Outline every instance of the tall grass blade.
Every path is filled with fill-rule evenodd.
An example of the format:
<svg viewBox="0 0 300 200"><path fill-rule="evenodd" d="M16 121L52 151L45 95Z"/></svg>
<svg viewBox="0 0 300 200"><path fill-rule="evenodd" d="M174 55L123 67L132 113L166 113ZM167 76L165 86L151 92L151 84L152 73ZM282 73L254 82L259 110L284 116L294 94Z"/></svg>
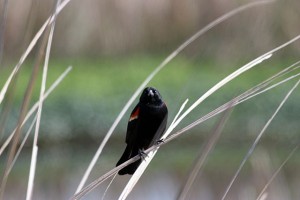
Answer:
<svg viewBox="0 0 300 200"><path fill-rule="evenodd" d="M34 125L35 125L37 119L37 115L36 115L33 120L28 130L25 135L25 136L18 149L10 167L8 170L8 172L6 176L9 174L12 169L14 165L14 164L18 158L30 134L32 130Z"/></svg>
<svg viewBox="0 0 300 200"><path fill-rule="evenodd" d="M50 29L50 31L47 43L45 59L43 70L42 80L40 93L39 104L37 114L37 118L35 131L33 145L31 161L28 183L27 191L26 200L31 200L32 198L32 194L34 182L35 175L36 163L38 151L38 144L37 146L39 132L41 117L42 110L43 106L43 98L45 91L47 76L49 59L50 55L51 47L53 37L54 27L55 29L56 12L57 8L60 1L58 0L55 7L54 12L54 19Z"/></svg>
<svg viewBox="0 0 300 200"><path fill-rule="evenodd" d="M74 195L69 199L73 200L77 200L81 198L90 192L98 186L103 182L112 176L116 174L119 170L140 159L140 156L138 155L130 159L118 166L112 169L108 172L103 175L95 180L93 182L86 186L80 191ZM147 153L154 149L154 145L153 147L146 150L145 153Z"/></svg>
<svg viewBox="0 0 300 200"><path fill-rule="evenodd" d="M255 66L268 59L276 52L300 39L300 35L297 35L297 36L285 43L262 55L250 62L243 66L226 77L210 89L203 95L189 108L188 108L186 112L182 114L179 118L174 124L174 126L177 126L180 122L183 119L195 108L208 97L216 91L235 78L249 70Z"/></svg>
<svg viewBox="0 0 300 200"><path fill-rule="evenodd" d="M113 182L117 175L117 172L113 177L112 179L105 190L102 196L101 200L104 200L108 190Z"/></svg>
<svg viewBox="0 0 300 200"><path fill-rule="evenodd" d="M263 197L266 193L267 188L268 188L273 181L282 169L284 166L290 159L293 155L298 149L299 147L299 143L290 153L287 157L283 162L273 174L266 184L265 185L263 189L261 191L256 200L260 200L264 198Z"/></svg>
<svg viewBox="0 0 300 200"><path fill-rule="evenodd" d="M0 116L0 142L1 142L4 135L4 131L7 124L8 123L6 123L8 119L10 114L11 114L11 110L13 105L14 96L16 89L16 87L18 76L17 74L15 77L16 78L12 80L12 82L3 102L1 111Z"/></svg>
<svg viewBox="0 0 300 200"><path fill-rule="evenodd" d="M31 200L32 198L32 191L34 182L33 181L31 177L33 177L33 174L35 174L36 165L38 149L38 146L33 146L32 157L30 167L29 177L30 176L28 183L26 196L26 200Z"/></svg>
<svg viewBox="0 0 300 200"><path fill-rule="evenodd" d="M173 139L177 137L183 133L196 126L224 111L227 109L231 102L234 102L232 106L235 106L256 96L263 93L268 91L274 88L295 78L299 76L300 72L294 75L292 75L285 79L279 82L272 85L269 85L277 79L299 68L300 66L296 66L296 64L299 64L299 61L297 62L273 76L259 84L253 87L240 95L239 95L228 102L224 104L212 111L202 117L190 124L173 134L168 137L165 142Z"/></svg>
<svg viewBox="0 0 300 200"><path fill-rule="evenodd" d="M30 133L32 130L37 118L37 116L35 116L32 123L31 124L20 146L17 151L15 156L11 164L8 168L3 176L3 179L7 179L9 174L10 174L11 171L23 148L28 138Z"/></svg>
<svg viewBox="0 0 300 200"><path fill-rule="evenodd" d="M39 67L42 60L43 54L44 49L46 44L46 38L45 36L40 47L39 52L37 56L36 62L34 65L31 77L27 86L25 94L23 99L20 113L16 129L8 156L7 162L5 170L5 174L7 174L8 169L9 169L16 152L16 149L19 142L20 134L22 129L21 125L26 115L30 101L32 96L33 90L38 73ZM4 198L3 197L3 194L6 186L7 178L9 176L3 176L0 191L0 199Z"/></svg>
<svg viewBox="0 0 300 200"><path fill-rule="evenodd" d="M184 103L182 105L178 112L174 118L171 124L169 125L172 126L173 126L176 121L181 113L182 113L183 110L188 101L188 99L186 99Z"/></svg>
<svg viewBox="0 0 300 200"><path fill-rule="evenodd" d="M193 167L190 171L189 175L179 194L177 199L179 200L183 200L187 199L187 196L190 189L200 171L200 170L204 164L209 154L213 149L219 138L230 115L231 107L227 108L225 113L222 115L220 120L216 125L216 126L210 135L210 136L206 144L199 154L199 155Z"/></svg>
<svg viewBox="0 0 300 200"><path fill-rule="evenodd" d="M265 131L268 127L274 118L280 110L289 97L299 84L300 82L300 78L297 82L287 94L281 102L279 106L278 106L276 110L271 117L267 122L257 137L244 158L241 163L229 184L225 191L224 195L222 196L222 200L224 200L225 199L233 184L240 172L246 162L251 155L255 148Z"/></svg>

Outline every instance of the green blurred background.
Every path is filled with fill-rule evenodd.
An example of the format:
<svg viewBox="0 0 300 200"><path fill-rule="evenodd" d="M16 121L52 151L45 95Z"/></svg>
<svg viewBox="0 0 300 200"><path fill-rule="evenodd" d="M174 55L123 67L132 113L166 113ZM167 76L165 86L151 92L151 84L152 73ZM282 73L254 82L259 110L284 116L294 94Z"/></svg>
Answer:
<svg viewBox="0 0 300 200"><path fill-rule="evenodd" d="M74 192L88 164L111 125L127 101L142 82L168 55L193 34L216 18L250 1L204 1L190 0L186 1L174 0L163 1L73 0L58 16L55 29L47 80L48 88L69 65L73 67L72 71L47 99L43 108L39 139L39 150L34 199L68 199ZM190 105L216 83L240 67L259 56L289 40L299 34L299 1L289 0L259 6L243 12L225 21L195 41L166 66L149 84L160 91L169 107L169 124L187 97ZM295 81L294 80L242 104L234 109L220 139L191 191L189 199L219 199L248 149L258 134ZM257 149L246 166L230 194L230 199L251 199L255 197L271 174L299 141L300 92L297 88L268 129ZM184 179L220 117L214 117L163 147L150 165L140 183L129 199L174 199ZM5 19L1 31L0 87L4 84L9 75L36 32L51 13L55 1L21 0L1 1L1 19ZM206 100L187 117L175 130L178 130L248 89L299 60L300 43L298 41L274 54L272 58L234 80ZM12 105L6 122L3 126L3 135L1 145L16 125L22 101L37 55L36 47L20 70L15 89L9 88L13 99L6 98L1 107L2 117L6 106ZM125 146L124 141L128 116L134 105L132 105L112 136L98 162L89 180L93 180L114 167ZM299 199L299 170L300 161L298 152L287 165L270 189L270 199ZM27 143L9 179L5 198L10 199L25 199L32 142L32 136ZM118 177L109 190L106 199L116 199L129 177ZM31 106L38 100L41 80L41 69L31 102ZM100 199L107 182L85 199ZM4 170L7 151L1 158L0 173ZM145 191L150 194L143 197Z"/></svg>

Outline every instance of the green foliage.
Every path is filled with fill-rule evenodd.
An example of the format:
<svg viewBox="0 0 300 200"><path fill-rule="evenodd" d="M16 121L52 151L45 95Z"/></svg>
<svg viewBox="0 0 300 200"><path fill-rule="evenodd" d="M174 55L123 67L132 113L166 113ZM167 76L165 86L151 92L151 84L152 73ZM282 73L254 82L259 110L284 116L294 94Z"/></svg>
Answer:
<svg viewBox="0 0 300 200"><path fill-rule="evenodd" d="M54 140L69 138L83 134L95 137L103 136L111 125L116 116L139 85L163 59L165 56L136 55L132 57L68 59L55 59L50 62L47 81L48 87L64 71L67 66L72 65L73 69L50 97L46 100L42 116L41 136ZM157 75L149 85L156 87L160 90L169 107L170 113L169 123L185 99L190 98L190 104L216 83L242 65L232 66L222 66L211 61L191 61L182 57L178 57ZM285 94L290 84L280 87L241 105L236 108L225 130L231 133L225 137L244 137L248 134L257 134ZM181 127L195 120L270 76L283 65L278 64L277 66L269 66L259 67L238 78L205 101L183 121ZM282 132L289 132L288 137L295 137L298 128L297 117L300 110L298 105L300 94L294 94L277 117L270 130L282 136ZM31 73L32 63L26 63L19 75L13 112L7 129L12 129L15 125L19 110L21 100ZM127 120L130 110L117 128L117 133L126 131ZM199 127L203 132L211 129L212 121ZM38 100L40 87L35 87L34 101ZM5 79L1 76L1 85ZM287 124L284 128L281 124ZM40 76L37 83L41 81Z"/></svg>

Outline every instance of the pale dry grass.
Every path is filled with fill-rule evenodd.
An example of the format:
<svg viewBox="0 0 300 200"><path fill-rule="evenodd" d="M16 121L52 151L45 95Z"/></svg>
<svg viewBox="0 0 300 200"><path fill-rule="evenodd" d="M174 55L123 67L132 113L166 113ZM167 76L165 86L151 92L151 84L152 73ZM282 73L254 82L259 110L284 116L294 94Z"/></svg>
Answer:
<svg viewBox="0 0 300 200"><path fill-rule="evenodd" d="M34 187L35 174L38 151L38 137L43 103L48 96L69 72L71 68L68 68L46 92L46 84L49 59L56 17L71 0L66 0L61 2L59 1L52 14L36 34L17 64L12 71L0 92L0 105L7 94L8 88L16 77L25 60L37 43L40 38L42 38L42 43L33 72L32 77L25 94L19 119L16 128L8 137L0 149L0 157L9 144L13 145L11 147L0 190L0 199L3 199L3 194L5 190L6 181L34 125L36 124L32 150L31 164L27 188L27 200L31 200ZM217 91L233 80L254 67L259 65L263 65L263 62L271 58L278 51L284 50L287 46L294 43L300 39L300 34L290 40L251 61L230 74L212 87L188 107L188 101L184 102L169 127L166 131L162 138L164 142L151 147L145 151L148 155L142 163L134 175L133 175L120 195L119 199L126 199L153 158L161 145L165 145L195 127L217 115L223 112L225 112L208 142L193 166L191 166L191 170L186 182L183 184L182 193L179 194L178 199L185 199L195 179L221 134L227 118L230 109L239 104L255 97L276 87L289 81L292 81L300 75L297 71L300 68L299 61L277 73L266 80L236 97L178 131L174 132L174 130L180 123L184 119L205 100ZM227 13L209 24L197 32L181 45L167 57L162 62L141 84L125 105L113 123L88 166L76 190L74 196L70 199L80 199L90 192L106 180L114 175L122 168L139 159L138 155L119 166L114 168L100 177L96 179L86 186L86 182L90 175L104 148L115 129L129 108L143 89L164 67L187 47L208 31L226 20L248 9L263 5L274 1L258 1L247 4ZM287 94L256 138L227 187L223 195L222 200L226 198L228 193L243 167L268 127L279 111L299 84L300 79ZM44 58L44 64L39 101L29 110L29 104L32 94L32 89L35 84L39 68ZM256 199L264 199L268 197L266 190L283 167L292 156L298 148L298 146L289 154L270 178ZM30 117L35 114L35 116L18 149L23 126ZM107 188L108 189L110 185L114 180L114 177ZM102 198L104 199L107 189Z"/></svg>
<svg viewBox="0 0 300 200"><path fill-rule="evenodd" d="M43 102L49 94L65 76L70 70L70 68L60 77L48 91L49 92L45 93L46 80L47 76L48 65L53 34L56 16L69 1L64 1L64 2L55 6L54 12L52 16L48 18L48 19L37 33L29 45L17 64L12 71L0 92L0 104L2 103L4 98L7 93L8 88L13 81L16 77L22 65L29 54L36 45L39 38L43 36L31 77L29 82L24 96L20 113L17 125L14 131L9 136L6 141L1 147L0 156L7 146L11 143L11 147L9 151L5 170L2 178L0 190L0 199L2 199L6 188L6 183L12 168L14 164L28 137L28 135L31 131L33 125L36 123L36 127L35 132L31 162L29 176L27 194L26 199L28 200L32 199L32 194L34 183L36 164L38 149L38 139L39 127L41 116ZM33 87L36 85L36 81L38 74L39 69L43 59L45 59L42 83L41 82L40 100L32 109L28 111L29 103L30 103L33 91ZM34 119L31 126L26 135L18 150L17 150L22 131L22 127L28 119L35 111L37 108L37 115ZM46 55L44 58L44 53L46 50Z"/></svg>

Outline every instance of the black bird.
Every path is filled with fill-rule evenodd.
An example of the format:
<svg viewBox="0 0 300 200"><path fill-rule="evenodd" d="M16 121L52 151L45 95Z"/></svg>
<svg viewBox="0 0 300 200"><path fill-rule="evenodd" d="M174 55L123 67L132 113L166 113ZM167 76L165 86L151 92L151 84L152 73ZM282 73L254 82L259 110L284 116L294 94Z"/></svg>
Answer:
<svg viewBox="0 0 300 200"><path fill-rule="evenodd" d="M153 145L154 143L158 142L164 131L166 127L168 114L168 110L166 104L164 103L160 94L156 88L148 87L143 90L143 92L138 103L135 107L130 116L127 128L126 139L126 143L127 145L125 150L119 161L117 162L116 166L120 165L125 162L129 159L141 153L146 149ZM136 170L141 162L141 158L133 163L125 167L118 172L119 175L129 174L132 175Z"/></svg>

